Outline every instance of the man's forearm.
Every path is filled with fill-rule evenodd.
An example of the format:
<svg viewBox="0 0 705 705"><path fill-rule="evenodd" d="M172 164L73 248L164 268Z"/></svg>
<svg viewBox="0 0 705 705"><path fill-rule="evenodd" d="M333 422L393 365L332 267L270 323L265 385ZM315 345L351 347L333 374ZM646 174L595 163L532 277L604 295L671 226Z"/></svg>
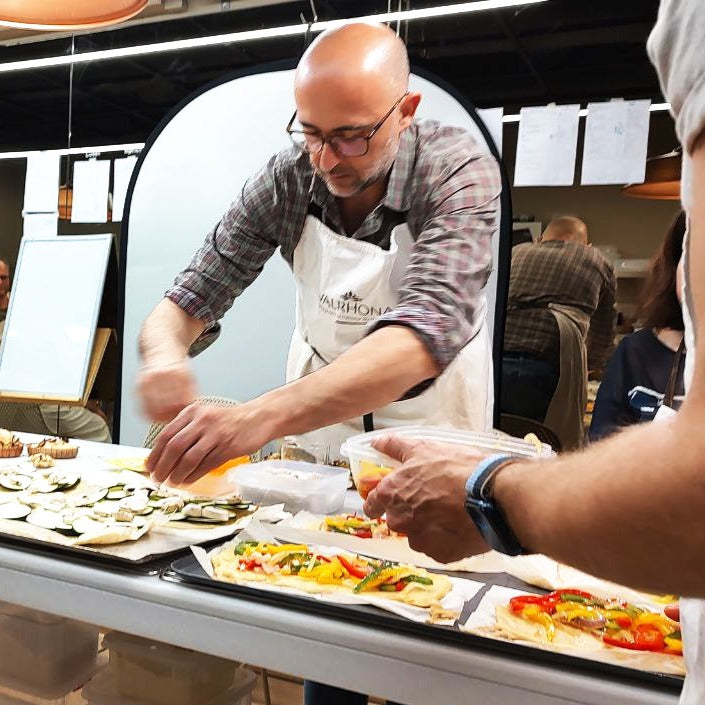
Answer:
<svg viewBox="0 0 705 705"><path fill-rule="evenodd" d="M204 330L204 323L190 316L170 300L165 297L155 308L145 321L140 332L139 345L140 355L144 363L148 365L168 365L183 361L187 357L190 346Z"/></svg>
<svg viewBox="0 0 705 705"><path fill-rule="evenodd" d="M621 583L657 592L705 596L705 575L700 558L705 552L705 445L693 442L703 431L686 418L678 418L669 423L650 424L624 432L584 452L567 455L554 461L510 465L498 474L495 486L495 496L506 513L508 521L520 540L529 550L542 553L596 575Z"/></svg>
<svg viewBox="0 0 705 705"><path fill-rule="evenodd" d="M280 435L303 433L371 412L399 399L410 389L424 380L435 377L440 373L437 364L425 345L411 329L399 326L388 326L374 332L352 347L332 363L317 371L260 397L254 402L274 416L274 423Z"/></svg>

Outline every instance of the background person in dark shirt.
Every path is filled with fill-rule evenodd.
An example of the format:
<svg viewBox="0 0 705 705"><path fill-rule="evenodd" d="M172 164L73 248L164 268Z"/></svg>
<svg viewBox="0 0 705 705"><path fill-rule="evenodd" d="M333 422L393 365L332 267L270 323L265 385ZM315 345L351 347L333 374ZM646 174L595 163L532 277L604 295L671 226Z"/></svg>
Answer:
<svg viewBox="0 0 705 705"><path fill-rule="evenodd" d="M587 369L600 371L613 345L615 285L614 271L611 265L598 250L589 246L587 228L584 222L574 217L563 217L552 220L542 234L539 242L519 245L513 248L505 332L501 402L502 412L543 422L555 432L565 449L580 445L582 441L582 416L585 406Z"/></svg>
<svg viewBox="0 0 705 705"><path fill-rule="evenodd" d="M641 296L639 319L643 321L643 329L623 338L608 364L596 398L589 435L591 441L607 436L625 426L653 419L661 403L677 408L684 394L683 373L684 369L683 322L680 300L681 279L679 271L685 228L685 214L681 211L671 226L659 250L652 260Z"/></svg>

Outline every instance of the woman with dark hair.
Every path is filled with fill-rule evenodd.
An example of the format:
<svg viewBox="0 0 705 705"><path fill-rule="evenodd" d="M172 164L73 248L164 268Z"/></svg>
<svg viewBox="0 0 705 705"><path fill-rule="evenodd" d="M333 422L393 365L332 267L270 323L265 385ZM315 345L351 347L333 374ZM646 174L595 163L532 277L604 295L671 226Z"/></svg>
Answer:
<svg viewBox="0 0 705 705"><path fill-rule="evenodd" d="M659 250L652 260L640 301L639 316L644 328L622 339L608 364L596 398L589 435L591 441L610 435L622 427L653 419L661 406L678 408L684 392L683 372L684 368L683 322L680 299L681 274L679 265L686 225L685 213L681 211L672 224Z"/></svg>

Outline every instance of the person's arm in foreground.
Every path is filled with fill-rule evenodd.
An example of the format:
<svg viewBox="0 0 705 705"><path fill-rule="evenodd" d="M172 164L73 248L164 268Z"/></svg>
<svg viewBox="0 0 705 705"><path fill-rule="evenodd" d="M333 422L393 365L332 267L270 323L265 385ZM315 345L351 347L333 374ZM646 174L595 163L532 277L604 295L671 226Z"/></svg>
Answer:
<svg viewBox="0 0 705 705"><path fill-rule="evenodd" d="M697 347L693 385L679 413L668 421L630 429L587 450L547 461L511 463L497 474L493 494L521 543L529 550L545 554L607 579L653 591L705 597L705 574L701 561L705 548L705 345ZM485 550L485 545L464 510L465 481L473 467L473 458L466 458L454 448L445 447L445 461L435 449L391 438L376 447L406 461L405 468L387 476L369 496L364 510L373 517L386 512L390 527L408 534L412 546L446 562ZM702 331L705 324L705 199L700 197L691 212L690 281L696 329ZM705 134L701 136L693 151L693 194L705 194Z"/></svg>

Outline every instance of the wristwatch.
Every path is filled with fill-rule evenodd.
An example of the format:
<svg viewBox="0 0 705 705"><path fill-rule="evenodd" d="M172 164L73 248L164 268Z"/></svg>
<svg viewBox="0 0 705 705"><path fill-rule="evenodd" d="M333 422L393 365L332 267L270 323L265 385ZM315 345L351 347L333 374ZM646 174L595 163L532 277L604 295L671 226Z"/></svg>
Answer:
<svg viewBox="0 0 705 705"><path fill-rule="evenodd" d="M529 553L521 544L509 525L503 512L492 496L492 490L493 480L498 470L517 458L509 454L494 454L483 459L476 467L466 482L466 493L465 508L484 539L491 548L505 554L513 556L522 555Z"/></svg>

